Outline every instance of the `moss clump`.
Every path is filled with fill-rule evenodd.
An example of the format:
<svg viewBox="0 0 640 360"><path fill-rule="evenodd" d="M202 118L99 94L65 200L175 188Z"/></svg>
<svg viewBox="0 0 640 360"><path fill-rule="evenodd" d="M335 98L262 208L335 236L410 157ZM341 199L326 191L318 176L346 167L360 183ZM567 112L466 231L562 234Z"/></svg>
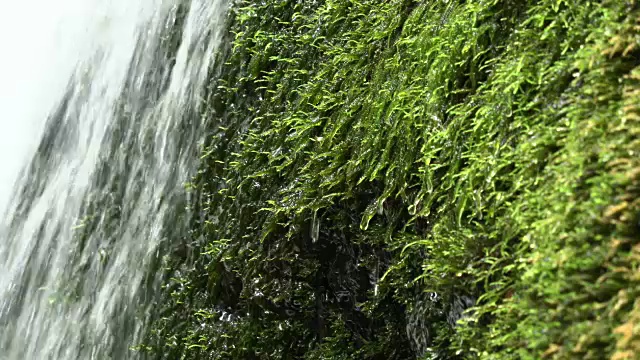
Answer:
<svg viewBox="0 0 640 360"><path fill-rule="evenodd" d="M199 174L189 186L198 197L191 241L166 259L170 275L146 349L155 357L194 359L244 358L373 359L439 358L528 359L551 358L632 359L638 348L640 234L640 142L640 9L635 1L614 0L595 2L486 0L482 1L266 1L258 3L241 0L233 9L229 23L232 44L206 98L210 133Z"/></svg>

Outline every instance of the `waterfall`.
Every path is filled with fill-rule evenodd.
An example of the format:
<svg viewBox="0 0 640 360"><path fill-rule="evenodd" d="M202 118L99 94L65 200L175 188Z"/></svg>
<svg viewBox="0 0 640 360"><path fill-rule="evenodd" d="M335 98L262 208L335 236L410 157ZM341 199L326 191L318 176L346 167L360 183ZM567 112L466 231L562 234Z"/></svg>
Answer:
<svg viewBox="0 0 640 360"><path fill-rule="evenodd" d="M3 51L0 68L0 210L0 359L124 359L137 357L130 349L143 335L153 289L157 287L157 269L163 245L188 229L188 214L184 184L197 166L199 145L203 139L201 98L220 40L226 4L223 0L57 0L26 0L2 9L5 17L0 23Z"/></svg>

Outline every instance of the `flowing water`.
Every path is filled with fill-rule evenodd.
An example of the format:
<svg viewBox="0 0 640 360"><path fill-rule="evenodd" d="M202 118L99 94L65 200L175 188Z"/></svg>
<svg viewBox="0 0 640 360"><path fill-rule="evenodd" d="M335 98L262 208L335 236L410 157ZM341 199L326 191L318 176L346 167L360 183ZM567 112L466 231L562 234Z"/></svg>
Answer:
<svg viewBox="0 0 640 360"><path fill-rule="evenodd" d="M138 356L128 348L141 338L157 279L160 248L186 230L188 220L183 185L193 172L202 135L200 100L219 42L226 3L221 0L25 0L3 5L0 34L3 53L0 59L0 217L0 359L124 359Z"/></svg>

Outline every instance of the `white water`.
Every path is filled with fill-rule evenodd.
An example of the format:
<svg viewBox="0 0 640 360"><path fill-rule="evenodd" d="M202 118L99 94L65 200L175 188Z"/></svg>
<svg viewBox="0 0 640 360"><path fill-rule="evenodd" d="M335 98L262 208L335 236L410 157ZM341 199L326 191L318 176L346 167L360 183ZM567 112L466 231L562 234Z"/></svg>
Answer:
<svg viewBox="0 0 640 360"><path fill-rule="evenodd" d="M210 64L220 41L221 22L226 9L223 0L30 0L2 3L0 24L0 200L0 246L0 359L125 359L139 356L127 349L138 342L144 330L149 292L154 286L153 272L161 243L172 239L164 225L169 221L174 234L186 228L187 217L175 215L183 195L182 184L193 171L202 127L198 106ZM175 41L177 52L171 50L171 37L181 5L186 14Z"/></svg>

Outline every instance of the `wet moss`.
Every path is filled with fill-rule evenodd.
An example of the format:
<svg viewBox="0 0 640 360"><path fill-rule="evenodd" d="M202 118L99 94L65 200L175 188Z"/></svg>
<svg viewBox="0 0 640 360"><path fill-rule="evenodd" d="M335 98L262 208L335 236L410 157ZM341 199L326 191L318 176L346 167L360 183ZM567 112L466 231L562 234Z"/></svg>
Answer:
<svg viewBox="0 0 640 360"><path fill-rule="evenodd" d="M529 359L546 358L632 359L639 349L636 329L640 312L638 302L639 165L638 160L640 11L635 1L568 2L563 0L527 1L278 1L237 1L229 19L231 48L221 56L206 99L209 134L199 173L189 186L198 199L187 251L167 257L165 296L145 348L151 357L195 359L243 358L374 359L438 358Z"/></svg>

